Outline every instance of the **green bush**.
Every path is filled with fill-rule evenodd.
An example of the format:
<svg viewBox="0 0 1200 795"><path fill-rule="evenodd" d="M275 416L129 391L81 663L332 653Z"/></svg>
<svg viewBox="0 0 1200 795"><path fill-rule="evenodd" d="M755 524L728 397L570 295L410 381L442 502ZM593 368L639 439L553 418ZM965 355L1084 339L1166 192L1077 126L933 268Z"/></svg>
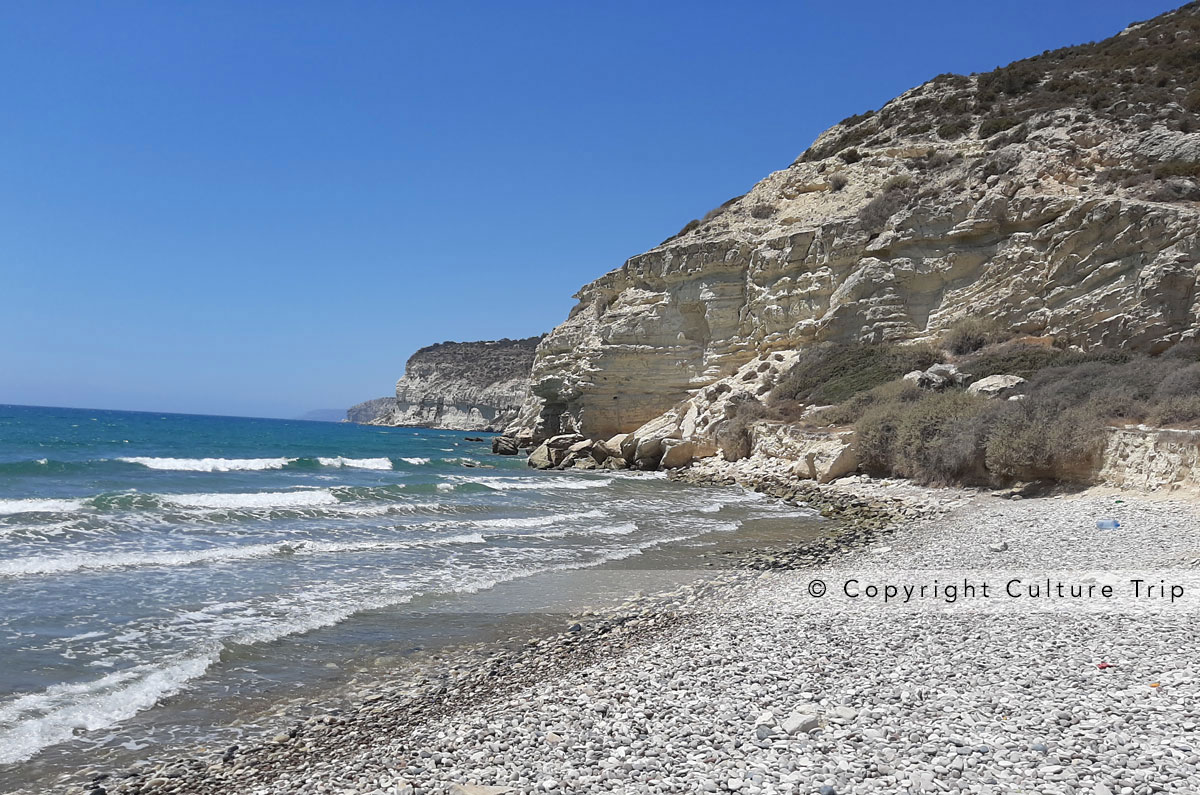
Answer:
<svg viewBox="0 0 1200 795"><path fill-rule="evenodd" d="M979 137L984 139L989 138L994 135L1017 126L1021 123L1020 119L1009 116L995 118L989 118L982 121L979 131Z"/></svg>
<svg viewBox="0 0 1200 795"><path fill-rule="evenodd" d="M992 318L965 317L954 321L942 336L940 343L957 356L975 352L987 345L1002 342L1013 336L1002 323Z"/></svg>
<svg viewBox="0 0 1200 795"><path fill-rule="evenodd" d="M896 438L903 417L904 407L897 403L887 402L871 407L855 424L855 442L860 467L865 471L877 474L891 474Z"/></svg>
<svg viewBox="0 0 1200 795"><path fill-rule="evenodd" d="M939 353L928 345L908 345L824 343L805 350L794 365L780 380L771 392L769 400L773 405L782 401L795 401L818 405L839 403L856 394L893 380L913 370L927 368L941 359Z"/></svg>
<svg viewBox="0 0 1200 795"><path fill-rule="evenodd" d="M938 136L946 140L953 140L959 138L971 129L971 121L969 117L961 117L942 124L937 129Z"/></svg>
<svg viewBox="0 0 1200 795"><path fill-rule="evenodd" d="M822 411L814 416L814 422L821 424L848 425L856 423L871 408L888 403L903 403L918 400L926 393L911 382L895 379L862 392L857 392L841 402Z"/></svg>
<svg viewBox="0 0 1200 795"><path fill-rule="evenodd" d="M1012 344L1000 346L987 347L960 363L960 368L969 373L977 380L991 375L1008 374L1029 378L1039 371L1053 366L1067 366L1092 361L1123 362L1130 358L1129 353L1104 349L1085 353L1065 351L1061 349L1025 344Z"/></svg>

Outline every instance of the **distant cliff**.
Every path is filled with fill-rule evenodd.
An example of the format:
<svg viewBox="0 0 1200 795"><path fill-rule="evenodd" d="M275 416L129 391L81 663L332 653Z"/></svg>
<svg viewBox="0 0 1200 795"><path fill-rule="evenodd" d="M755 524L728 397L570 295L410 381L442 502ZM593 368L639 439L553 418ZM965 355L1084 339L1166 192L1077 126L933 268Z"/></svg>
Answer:
<svg viewBox="0 0 1200 795"><path fill-rule="evenodd" d="M379 425L414 426L462 430L501 430L515 420L528 391L529 375L536 348L542 336L516 340L507 339L473 342L445 342L421 348L407 360L404 376L396 383L396 395L391 406L379 406L382 413L366 422ZM354 408L369 407L382 402L376 399Z"/></svg>
<svg viewBox="0 0 1200 795"><path fill-rule="evenodd" d="M391 414L395 410L396 401L394 397L380 397L357 404L348 409L345 414L345 419L350 422L361 424L370 424L380 418Z"/></svg>

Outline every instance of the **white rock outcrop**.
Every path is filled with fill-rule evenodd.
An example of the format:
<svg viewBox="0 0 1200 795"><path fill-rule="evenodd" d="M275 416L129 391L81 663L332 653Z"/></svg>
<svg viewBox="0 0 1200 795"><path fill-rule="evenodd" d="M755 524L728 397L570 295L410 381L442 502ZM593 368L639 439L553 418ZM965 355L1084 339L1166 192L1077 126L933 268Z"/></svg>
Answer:
<svg viewBox="0 0 1200 795"><path fill-rule="evenodd" d="M404 375L397 383L394 404L369 424L426 427L459 430L501 431L514 421L527 394L530 369L539 336L526 339L471 342L446 342L421 348L408 359Z"/></svg>
<svg viewBox="0 0 1200 795"><path fill-rule="evenodd" d="M1175 491L1200 492L1200 431L1147 428L1142 426L1110 429L1101 459L1101 466L1093 482L1123 488L1147 491Z"/></svg>
<svg viewBox="0 0 1200 795"><path fill-rule="evenodd" d="M1018 394L1027 382L1025 378L1013 375L998 374L983 378L969 385L966 390L968 394L976 395L988 398L1009 398Z"/></svg>

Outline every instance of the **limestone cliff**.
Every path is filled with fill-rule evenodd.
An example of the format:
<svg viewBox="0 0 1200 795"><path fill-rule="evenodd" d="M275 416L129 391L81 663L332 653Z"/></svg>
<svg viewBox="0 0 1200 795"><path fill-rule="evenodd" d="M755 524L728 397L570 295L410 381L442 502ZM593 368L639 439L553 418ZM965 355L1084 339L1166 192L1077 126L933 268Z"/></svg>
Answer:
<svg viewBox="0 0 1200 795"><path fill-rule="evenodd" d="M1052 336L1071 345L1128 347L1154 352L1197 334L1200 209L1200 6L1193 3L1101 42L1047 53L980 76L941 75L869 113L847 119L825 132L801 157L660 245L582 288L569 318L544 340L533 363L530 394L513 429L540 439L572 431L599 440L650 424L642 435L695 441L698 455L715 451L711 440L731 395L764 393L793 351L823 340L898 341L930 339L961 316L990 317L1018 332Z"/></svg>
<svg viewBox="0 0 1200 795"><path fill-rule="evenodd" d="M390 408L369 423L380 425L415 426L463 430L500 430L513 421L527 394L529 371L540 336L525 339L470 342L445 342L421 348L407 360L404 376L396 383L396 395Z"/></svg>
<svg viewBox="0 0 1200 795"><path fill-rule="evenodd" d="M395 411L396 401L394 397L383 397L362 402L347 409L345 419L350 422L361 424L370 424L382 417L389 415Z"/></svg>

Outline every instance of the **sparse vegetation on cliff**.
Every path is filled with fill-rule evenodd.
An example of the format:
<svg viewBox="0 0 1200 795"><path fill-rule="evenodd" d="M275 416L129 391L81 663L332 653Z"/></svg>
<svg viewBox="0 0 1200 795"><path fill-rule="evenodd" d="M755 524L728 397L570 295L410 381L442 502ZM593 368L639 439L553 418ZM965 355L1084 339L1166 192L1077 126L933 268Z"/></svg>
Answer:
<svg viewBox="0 0 1200 795"><path fill-rule="evenodd" d="M977 379L1001 372L1030 378L1021 400L989 400L956 388L932 392L907 381L891 380L851 394L837 405L814 415L813 424L854 425L861 466L868 471L911 478L925 483L988 482L1045 477L1069 480L1086 470L1102 447L1105 427L1113 424L1194 425L1200 422L1200 348L1185 344L1156 357L1106 350L1083 352L1020 343L991 345L958 360L961 368ZM868 345L847 359L876 357Z"/></svg>

